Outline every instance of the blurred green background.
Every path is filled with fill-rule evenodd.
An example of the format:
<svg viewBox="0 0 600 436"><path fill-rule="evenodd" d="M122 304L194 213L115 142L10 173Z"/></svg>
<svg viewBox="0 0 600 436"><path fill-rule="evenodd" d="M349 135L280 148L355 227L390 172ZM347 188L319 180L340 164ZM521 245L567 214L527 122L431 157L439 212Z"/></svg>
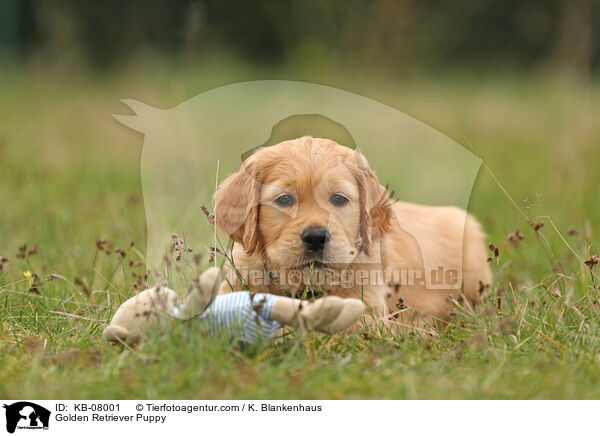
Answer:
<svg viewBox="0 0 600 436"><path fill-rule="evenodd" d="M319 64L320 70L326 65L351 69L353 75L377 71L393 74L412 72L433 71L450 67L469 67L486 66L529 70L541 66L575 69L586 75L600 67L599 26L600 4L591 0L555 0L526 2L489 0L429 1L379 1L353 0L342 2L301 1L297 0L256 2L182 0L170 2L156 0L110 1L101 3L84 1L3 0L0 27L3 48L7 55L17 59L60 65L67 71L77 63L85 63L97 68L119 68L141 54L169 56L174 59L207 62L215 56L227 56L268 65Z"/></svg>
<svg viewBox="0 0 600 436"><path fill-rule="evenodd" d="M77 396L84 397L170 396L351 398L577 398L598 396L600 355L597 283L580 260L598 253L600 130L600 3L591 0L507 1L271 1L261 2L136 0L127 2L0 0L0 255L10 260L0 268L1 397ZM481 170L469 206L502 254L493 267L497 282L489 297L493 308L508 288L517 294L511 316L518 320L518 331L505 332L477 321L453 337L425 349L419 341L394 343L400 351L387 359L388 344L364 354L348 373L327 365L338 357L362 347L361 339L345 348L331 350L328 344L310 343L322 355L315 363L310 354L280 360L279 350L262 362L222 347L218 366L203 356L207 375L197 379L195 353L161 355L162 343L157 339L143 352L160 355L162 367L132 376L130 364L144 369L146 360L126 361L105 346L99 333L117 302L134 293L133 282L143 286L143 265L129 243L144 253L146 220L139 173L142 136L118 124L110 114L130 112L119 100L130 97L160 108L170 108L202 92L229 83L266 79L300 80L344 89L382 102L423 121L479 154L529 219L546 223L541 235L532 228L487 172ZM107 369L77 368L76 384L61 356L72 348L99 358ZM376 366L382 357L384 370L363 384L362 370ZM585 322L566 308L588 297L590 304L581 309ZM60 300L39 305L33 287ZM111 255L97 249L98 239L110 239ZM506 238L518 228L526 239L515 244ZM40 276L38 287L22 277L25 270ZM43 280L50 274L61 274L68 282ZM92 291L114 292L112 303ZM126 261L118 258L114 248L127 249ZM548 287L560 289L560 299L545 292ZM251 370L237 380L238 365ZM39 344L44 344L45 356L36 360ZM22 245L37 252L19 256ZM171 384L173 371L180 371L182 378ZM289 374L306 381L300 389ZM562 238L544 217L551 216ZM209 237L210 227L200 223Z"/></svg>

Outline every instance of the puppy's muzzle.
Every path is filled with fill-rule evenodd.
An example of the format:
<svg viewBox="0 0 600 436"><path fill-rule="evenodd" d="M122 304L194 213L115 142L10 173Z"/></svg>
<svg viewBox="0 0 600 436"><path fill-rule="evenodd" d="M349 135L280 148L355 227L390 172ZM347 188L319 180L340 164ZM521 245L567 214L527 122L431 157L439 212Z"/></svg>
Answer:
<svg viewBox="0 0 600 436"><path fill-rule="evenodd" d="M302 241L305 248L308 254L315 255L322 254L330 240L330 235L329 231L325 228L308 228L303 231L301 237Z"/></svg>

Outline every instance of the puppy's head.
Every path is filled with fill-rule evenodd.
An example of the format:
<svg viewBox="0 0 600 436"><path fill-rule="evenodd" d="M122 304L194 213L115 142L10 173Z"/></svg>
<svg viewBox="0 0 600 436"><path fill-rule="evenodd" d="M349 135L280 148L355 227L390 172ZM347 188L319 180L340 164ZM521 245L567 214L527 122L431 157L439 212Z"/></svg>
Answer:
<svg viewBox="0 0 600 436"><path fill-rule="evenodd" d="M313 262L321 266L348 265L361 252L369 255L373 244L389 227L392 215L388 193L379 183L365 158L359 153L329 140L303 137L260 150L246 160L239 171L225 180L216 195L216 214L218 226L234 240L241 244L248 254L258 254L276 268L298 268Z"/></svg>

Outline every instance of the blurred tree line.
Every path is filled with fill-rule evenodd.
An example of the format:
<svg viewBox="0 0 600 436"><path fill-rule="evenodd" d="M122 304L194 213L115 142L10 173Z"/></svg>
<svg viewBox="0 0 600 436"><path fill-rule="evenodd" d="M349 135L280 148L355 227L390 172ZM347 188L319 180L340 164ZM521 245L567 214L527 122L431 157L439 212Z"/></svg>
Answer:
<svg viewBox="0 0 600 436"><path fill-rule="evenodd" d="M254 2L217 0L130 0L126 2L111 0L102 2L74 0L0 0L0 51L19 61L39 57L55 60L77 58L98 68L109 67L141 52L146 52L201 59L208 53L222 52L239 58L265 63L284 63L292 59L304 59L308 62L336 62L342 65L374 65L394 71L435 67L442 65L505 65L518 68L557 65L587 74L600 68L600 2L592 0L460 0L454 1L408 0L348 0L344 1L288 0Z"/></svg>

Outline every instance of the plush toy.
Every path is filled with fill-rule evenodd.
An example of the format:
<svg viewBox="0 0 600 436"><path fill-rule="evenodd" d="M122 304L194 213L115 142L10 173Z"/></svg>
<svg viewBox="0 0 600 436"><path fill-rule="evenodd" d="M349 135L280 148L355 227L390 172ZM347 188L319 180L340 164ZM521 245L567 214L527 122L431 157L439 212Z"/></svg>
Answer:
<svg viewBox="0 0 600 436"><path fill-rule="evenodd" d="M104 331L104 337L111 342L124 342L135 343L161 318L172 317L180 319L189 319L198 315L205 321L211 335L225 334L232 340L237 340L246 345L273 338L284 324L318 331L330 334L344 330L359 320L364 310L364 304L358 299L344 299L334 296L327 296L311 302L263 293L251 293L246 291L217 295L220 284L219 268L213 267L203 273L199 278L192 281L183 302L179 301L176 291L163 287L148 288L126 301L117 309L110 324Z"/></svg>

